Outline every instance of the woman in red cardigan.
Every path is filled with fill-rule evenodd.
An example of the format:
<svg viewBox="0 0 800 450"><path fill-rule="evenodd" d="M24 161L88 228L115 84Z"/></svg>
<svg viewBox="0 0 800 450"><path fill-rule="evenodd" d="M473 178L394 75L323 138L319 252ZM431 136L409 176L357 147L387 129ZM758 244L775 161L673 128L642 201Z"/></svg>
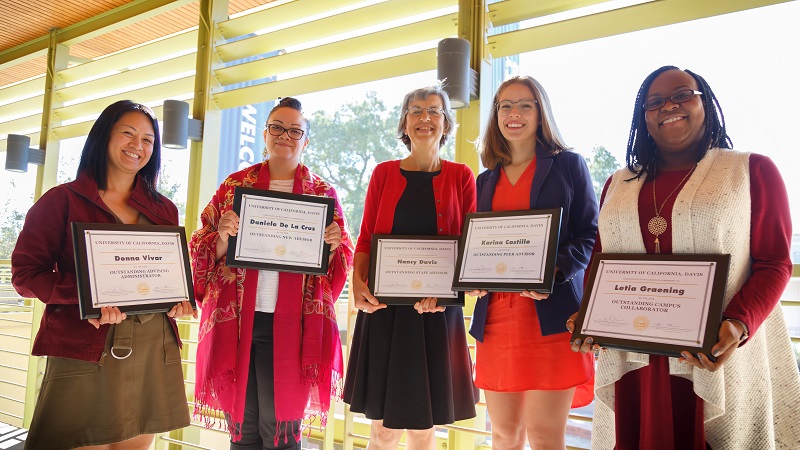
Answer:
<svg viewBox="0 0 800 450"><path fill-rule="evenodd" d="M372 422L369 450L396 449L404 428L408 430L406 449L431 449L435 445L433 426L474 417L478 396L471 378L471 361L467 346L462 308L437 306L437 298L420 299L414 306L387 306L372 295L367 286L372 234L424 235L459 235L465 214L476 210L475 176L467 165L442 160L438 151L455 129L455 123L447 94L438 86L414 90L405 96L397 136L411 151L405 159L380 163L373 172L368 189L361 229L356 248L352 289L358 313L346 378L344 398L352 411L364 413Z"/></svg>

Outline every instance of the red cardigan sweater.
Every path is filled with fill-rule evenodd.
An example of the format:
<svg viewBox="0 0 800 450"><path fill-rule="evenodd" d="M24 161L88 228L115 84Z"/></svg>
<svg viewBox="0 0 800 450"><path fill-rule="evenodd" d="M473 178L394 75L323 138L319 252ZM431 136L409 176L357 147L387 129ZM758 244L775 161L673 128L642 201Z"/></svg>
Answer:
<svg viewBox="0 0 800 450"><path fill-rule="evenodd" d="M360 232L356 247L356 252L371 254L371 242L373 234L391 234L396 206L406 187L406 180L400 172L400 160L394 160L381 163L374 170L368 187ZM438 235L460 235L465 215L476 210L476 191L475 178L471 169L464 164L442 160L441 172L433 178L433 183L437 220Z"/></svg>

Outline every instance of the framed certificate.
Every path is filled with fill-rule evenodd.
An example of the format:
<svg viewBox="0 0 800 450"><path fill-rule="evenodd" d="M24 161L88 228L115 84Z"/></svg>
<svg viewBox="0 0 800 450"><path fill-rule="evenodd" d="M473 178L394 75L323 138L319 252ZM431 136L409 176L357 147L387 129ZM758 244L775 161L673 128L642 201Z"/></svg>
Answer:
<svg viewBox="0 0 800 450"><path fill-rule="evenodd" d="M526 290L547 293L552 291L555 274L555 262L559 237L562 209L549 209L476 213L467 214L463 229L456 270L456 275L453 281L454 289L465 291L479 289L490 291L519 292Z"/></svg>
<svg viewBox="0 0 800 450"><path fill-rule="evenodd" d="M453 290L452 285L459 240L459 236L419 236L373 235L371 246L370 269L368 284L370 290L382 303L400 305L412 305L423 298L436 297L438 306L464 306L464 293Z"/></svg>
<svg viewBox="0 0 800 450"><path fill-rule="evenodd" d="M235 187L233 209L240 217L238 236L230 236L227 257L227 265L234 267L242 267L278 271L314 274L327 274L330 245L324 242L324 229L333 221L334 207L334 198L297 194L293 194L248 188Z"/></svg>
<svg viewBox="0 0 800 450"><path fill-rule="evenodd" d="M594 255L580 311L577 317L573 339L591 337L601 346L638 352L679 357L682 350L688 350L695 354L701 352L712 359L711 349L717 342L730 255L693 254L665 255L601 253Z"/></svg>
<svg viewBox="0 0 800 450"><path fill-rule="evenodd" d="M173 226L82 223L72 222L72 230L80 313L82 319L100 317L100 308L104 306L115 306L127 314L138 314L169 311L174 305L182 301L188 301L196 308L191 277L191 272L184 227Z"/></svg>

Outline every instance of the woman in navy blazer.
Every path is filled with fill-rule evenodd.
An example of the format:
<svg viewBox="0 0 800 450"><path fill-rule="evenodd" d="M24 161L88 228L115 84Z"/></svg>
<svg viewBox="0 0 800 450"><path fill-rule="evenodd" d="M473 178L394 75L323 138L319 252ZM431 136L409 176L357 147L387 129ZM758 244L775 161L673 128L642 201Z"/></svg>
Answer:
<svg viewBox="0 0 800 450"><path fill-rule="evenodd" d="M491 168L477 177L477 211L493 211L562 208L561 226L557 252L555 285L550 295L529 291L520 293L475 291L480 296L475 307L470 333L477 339L475 383L486 392L487 405L492 422L492 442L494 448L519 449L524 448L526 431L532 448L565 448L564 436L569 408L587 405L592 399L594 368L592 354L579 358L570 358L569 335L564 325L569 316L578 310L583 291L583 276L596 237L598 208L588 168L583 158L566 146L555 123L547 94L535 79L526 76L512 78L501 84L494 98L494 108L479 145L483 166Z"/></svg>

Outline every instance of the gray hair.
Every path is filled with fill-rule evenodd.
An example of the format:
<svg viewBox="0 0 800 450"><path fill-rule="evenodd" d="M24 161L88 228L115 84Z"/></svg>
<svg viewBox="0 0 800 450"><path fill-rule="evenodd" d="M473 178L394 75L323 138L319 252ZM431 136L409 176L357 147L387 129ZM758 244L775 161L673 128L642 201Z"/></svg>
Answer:
<svg viewBox="0 0 800 450"><path fill-rule="evenodd" d="M407 124L407 117L406 113L412 100L425 100L432 95L438 95L442 101L445 123L445 128L440 143L440 148L445 145L449 137L453 135L457 126L454 113L451 109L449 97L440 84L417 89L414 90L405 95L402 105L400 119L397 130L397 138L402 141L410 151L411 140L405 133L405 128Z"/></svg>

